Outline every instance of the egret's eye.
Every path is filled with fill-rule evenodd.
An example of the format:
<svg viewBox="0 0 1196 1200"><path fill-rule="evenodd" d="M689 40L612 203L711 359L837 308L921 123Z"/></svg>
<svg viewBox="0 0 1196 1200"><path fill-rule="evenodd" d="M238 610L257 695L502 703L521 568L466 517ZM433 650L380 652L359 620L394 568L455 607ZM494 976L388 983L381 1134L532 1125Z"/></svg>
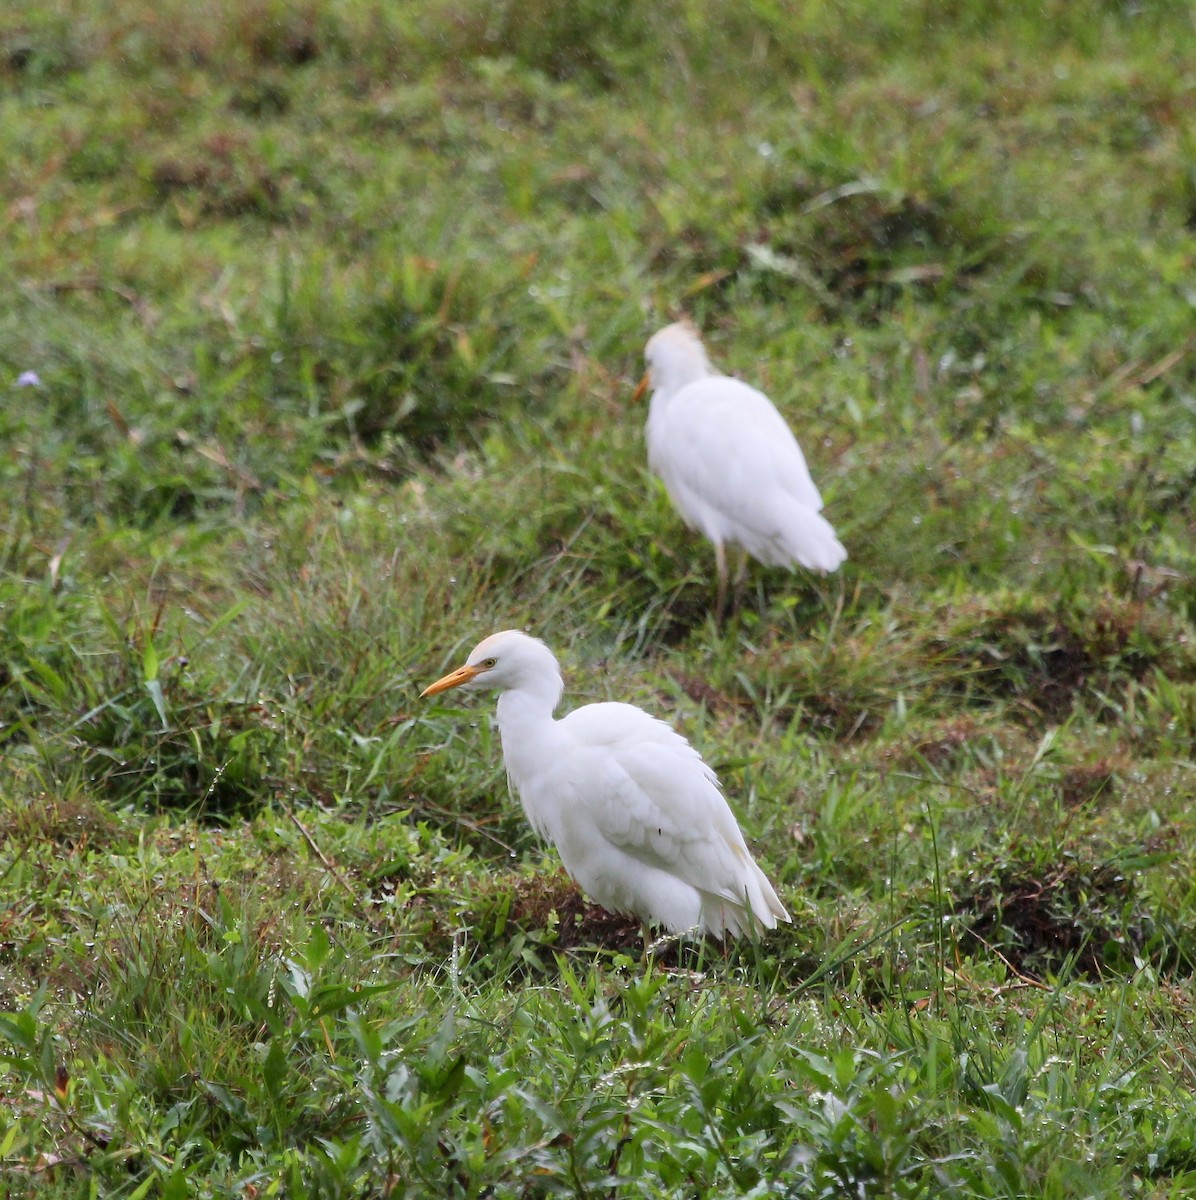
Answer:
<svg viewBox="0 0 1196 1200"><path fill-rule="evenodd" d="M493 657L483 660L482 667L486 669L491 669L497 665L497 659Z"/></svg>

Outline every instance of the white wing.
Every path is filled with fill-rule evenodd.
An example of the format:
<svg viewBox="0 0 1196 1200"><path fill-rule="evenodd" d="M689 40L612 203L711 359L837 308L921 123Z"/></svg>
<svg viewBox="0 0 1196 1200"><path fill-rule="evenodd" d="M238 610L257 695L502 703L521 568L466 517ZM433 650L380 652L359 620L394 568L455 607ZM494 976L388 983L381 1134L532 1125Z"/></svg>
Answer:
<svg viewBox="0 0 1196 1200"><path fill-rule="evenodd" d="M626 704L592 704L568 714L561 723L578 747L601 751L587 759L592 773L576 794L601 834L612 844L649 867L664 871L699 891L743 906L749 878L759 873L712 771L683 737L666 724Z"/></svg>
<svg viewBox="0 0 1196 1200"><path fill-rule="evenodd" d="M650 437L650 463L665 479L670 474L688 489L706 496L733 519L749 524L759 507L760 496L776 489L815 512L823 508L822 498L810 475L804 455L794 435L768 397L743 382L726 376L714 376L686 385L669 401L664 437Z"/></svg>

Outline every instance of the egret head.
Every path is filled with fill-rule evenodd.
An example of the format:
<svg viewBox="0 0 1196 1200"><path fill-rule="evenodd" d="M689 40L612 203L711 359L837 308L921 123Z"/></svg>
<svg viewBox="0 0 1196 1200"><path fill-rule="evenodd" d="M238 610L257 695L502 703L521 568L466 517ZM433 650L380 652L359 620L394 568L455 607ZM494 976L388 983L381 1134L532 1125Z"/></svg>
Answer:
<svg viewBox="0 0 1196 1200"><path fill-rule="evenodd" d="M470 653L464 665L435 681L421 693L421 698L431 696L452 688L506 690L544 685L555 686L559 696L560 674L556 659L545 643L518 630L506 630L494 634L482 640Z"/></svg>
<svg viewBox="0 0 1196 1200"><path fill-rule="evenodd" d="M650 385L654 391L669 393L689 383L714 373L696 328L690 321L684 319L658 330L649 340L645 349L647 372L635 394L637 400Z"/></svg>

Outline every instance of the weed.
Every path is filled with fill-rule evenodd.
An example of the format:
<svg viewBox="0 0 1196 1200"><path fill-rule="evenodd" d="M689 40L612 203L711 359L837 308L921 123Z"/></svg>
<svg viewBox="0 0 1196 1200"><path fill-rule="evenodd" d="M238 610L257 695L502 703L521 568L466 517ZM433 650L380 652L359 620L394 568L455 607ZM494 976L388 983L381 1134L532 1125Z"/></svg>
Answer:
<svg viewBox="0 0 1196 1200"><path fill-rule="evenodd" d="M1017 970L1041 975L1073 969L1091 979L1132 970L1153 933L1154 922L1137 891L1135 879L1119 862L1085 862L1073 854L1056 861L1020 862L1010 858L972 869L955 911L966 919L966 945L1001 952ZM1163 961L1171 955L1163 949Z"/></svg>

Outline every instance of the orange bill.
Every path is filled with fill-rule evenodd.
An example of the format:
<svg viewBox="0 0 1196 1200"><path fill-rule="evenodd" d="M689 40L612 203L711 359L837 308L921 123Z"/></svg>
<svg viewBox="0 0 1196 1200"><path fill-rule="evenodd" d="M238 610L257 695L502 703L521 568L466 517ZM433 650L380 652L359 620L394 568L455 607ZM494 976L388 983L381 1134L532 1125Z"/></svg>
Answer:
<svg viewBox="0 0 1196 1200"><path fill-rule="evenodd" d="M632 396L632 402L640 402L650 386L650 373L645 373L643 377L635 389Z"/></svg>
<svg viewBox="0 0 1196 1200"><path fill-rule="evenodd" d="M425 698L455 687L463 685L481 673L481 669L467 664L445 675L431 684L421 692L420 698Z"/></svg>

